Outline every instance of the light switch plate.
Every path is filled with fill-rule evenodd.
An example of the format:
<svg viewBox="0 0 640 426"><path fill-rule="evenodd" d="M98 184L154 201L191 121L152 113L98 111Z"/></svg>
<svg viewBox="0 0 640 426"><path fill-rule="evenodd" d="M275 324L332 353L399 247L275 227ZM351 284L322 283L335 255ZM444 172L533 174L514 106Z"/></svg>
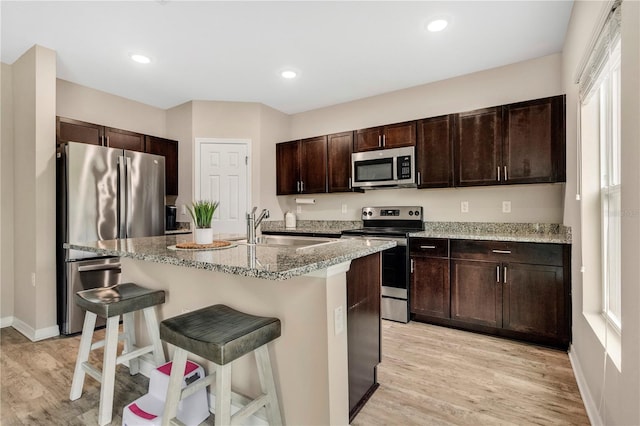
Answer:
<svg viewBox="0 0 640 426"><path fill-rule="evenodd" d="M460 205L461 212L464 213L468 213L469 211L469 206L468 201L462 201Z"/></svg>
<svg viewBox="0 0 640 426"><path fill-rule="evenodd" d="M342 204L342 208L341 210L343 214L347 213L347 204Z"/></svg>
<svg viewBox="0 0 640 426"><path fill-rule="evenodd" d="M503 201L502 204L502 212L505 213L511 213L511 202L509 201Z"/></svg>
<svg viewBox="0 0 640 426"><path fill-rule="evenodd" d="M298 205L296 210L298 214L302 213L302 206Z"/></svg>

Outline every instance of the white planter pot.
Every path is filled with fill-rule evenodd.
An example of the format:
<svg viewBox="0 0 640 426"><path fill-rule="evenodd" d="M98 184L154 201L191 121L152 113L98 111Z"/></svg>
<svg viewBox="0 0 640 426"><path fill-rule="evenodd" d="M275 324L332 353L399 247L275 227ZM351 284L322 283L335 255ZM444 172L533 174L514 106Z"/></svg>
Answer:
<svg viewBox="0 0 640 426"><path fill-rule="evenodd" d="M194 233L194 240L196 244L202 244L204 245L213 243L213 228L195 228Z"/></svg>

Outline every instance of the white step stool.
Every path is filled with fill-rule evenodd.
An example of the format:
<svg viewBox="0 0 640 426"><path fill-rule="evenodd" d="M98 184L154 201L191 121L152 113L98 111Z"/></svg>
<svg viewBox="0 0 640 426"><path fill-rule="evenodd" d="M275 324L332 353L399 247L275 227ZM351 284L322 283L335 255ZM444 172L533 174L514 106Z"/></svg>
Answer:
<svg viewBox="0 0 640 426"><path fill-rule="evenodd" d="M167 390L173 362L169 362L150 372L149 392L126 406L123 411L122 421L123 426L161 425ZM202 389L180 401L177 416L178 420L188 426L201 424L209 416L209 412L206 388ZM191 361L187 361L181 388L205 377L204 369L199 365Z"/></svg>

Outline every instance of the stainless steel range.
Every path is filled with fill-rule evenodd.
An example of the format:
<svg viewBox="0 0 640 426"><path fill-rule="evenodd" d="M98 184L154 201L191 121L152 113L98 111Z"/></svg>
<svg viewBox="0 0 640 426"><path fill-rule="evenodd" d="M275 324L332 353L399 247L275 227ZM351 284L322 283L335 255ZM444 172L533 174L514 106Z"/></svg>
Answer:
<svg viewBox="0 0 640 426"><path fill-rule="evenodd" d="M362 209L363 228L343 231L342 238L380 239L397 241L397 246L382 252L382 291L381 312L382 318L405 323L409 321L409 312L408 299L410 275L409 270L409 257L407 247L408 233L424 230L423 215L423 208L419 206L393 206L389 207L366 207Z"/></svg>

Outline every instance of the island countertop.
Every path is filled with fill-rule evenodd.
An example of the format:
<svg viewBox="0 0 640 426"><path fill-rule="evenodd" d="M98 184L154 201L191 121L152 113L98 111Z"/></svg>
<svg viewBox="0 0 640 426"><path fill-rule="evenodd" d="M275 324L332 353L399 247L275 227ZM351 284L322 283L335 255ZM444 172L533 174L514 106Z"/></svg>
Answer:
<svg viewBox="0 0 640 426"><path fill-rule="evenodd" d="M347 239L338 239L327 243L304 247L292 247L261 245L251 245L234 241L243 237L236 235L223 235L215 238L230 241L233 245L228 248L209 250L177 250L168 248L182 242L193 241L192 235L167 235L154 237L109 240L78 243L71 242L64 245L65 248L91 252L101 255L125 257L153 262L214 271L237 275L273 280L284 280L306 274L348 261L391 248L397 244L392 241L374 241Z"/></svg>

